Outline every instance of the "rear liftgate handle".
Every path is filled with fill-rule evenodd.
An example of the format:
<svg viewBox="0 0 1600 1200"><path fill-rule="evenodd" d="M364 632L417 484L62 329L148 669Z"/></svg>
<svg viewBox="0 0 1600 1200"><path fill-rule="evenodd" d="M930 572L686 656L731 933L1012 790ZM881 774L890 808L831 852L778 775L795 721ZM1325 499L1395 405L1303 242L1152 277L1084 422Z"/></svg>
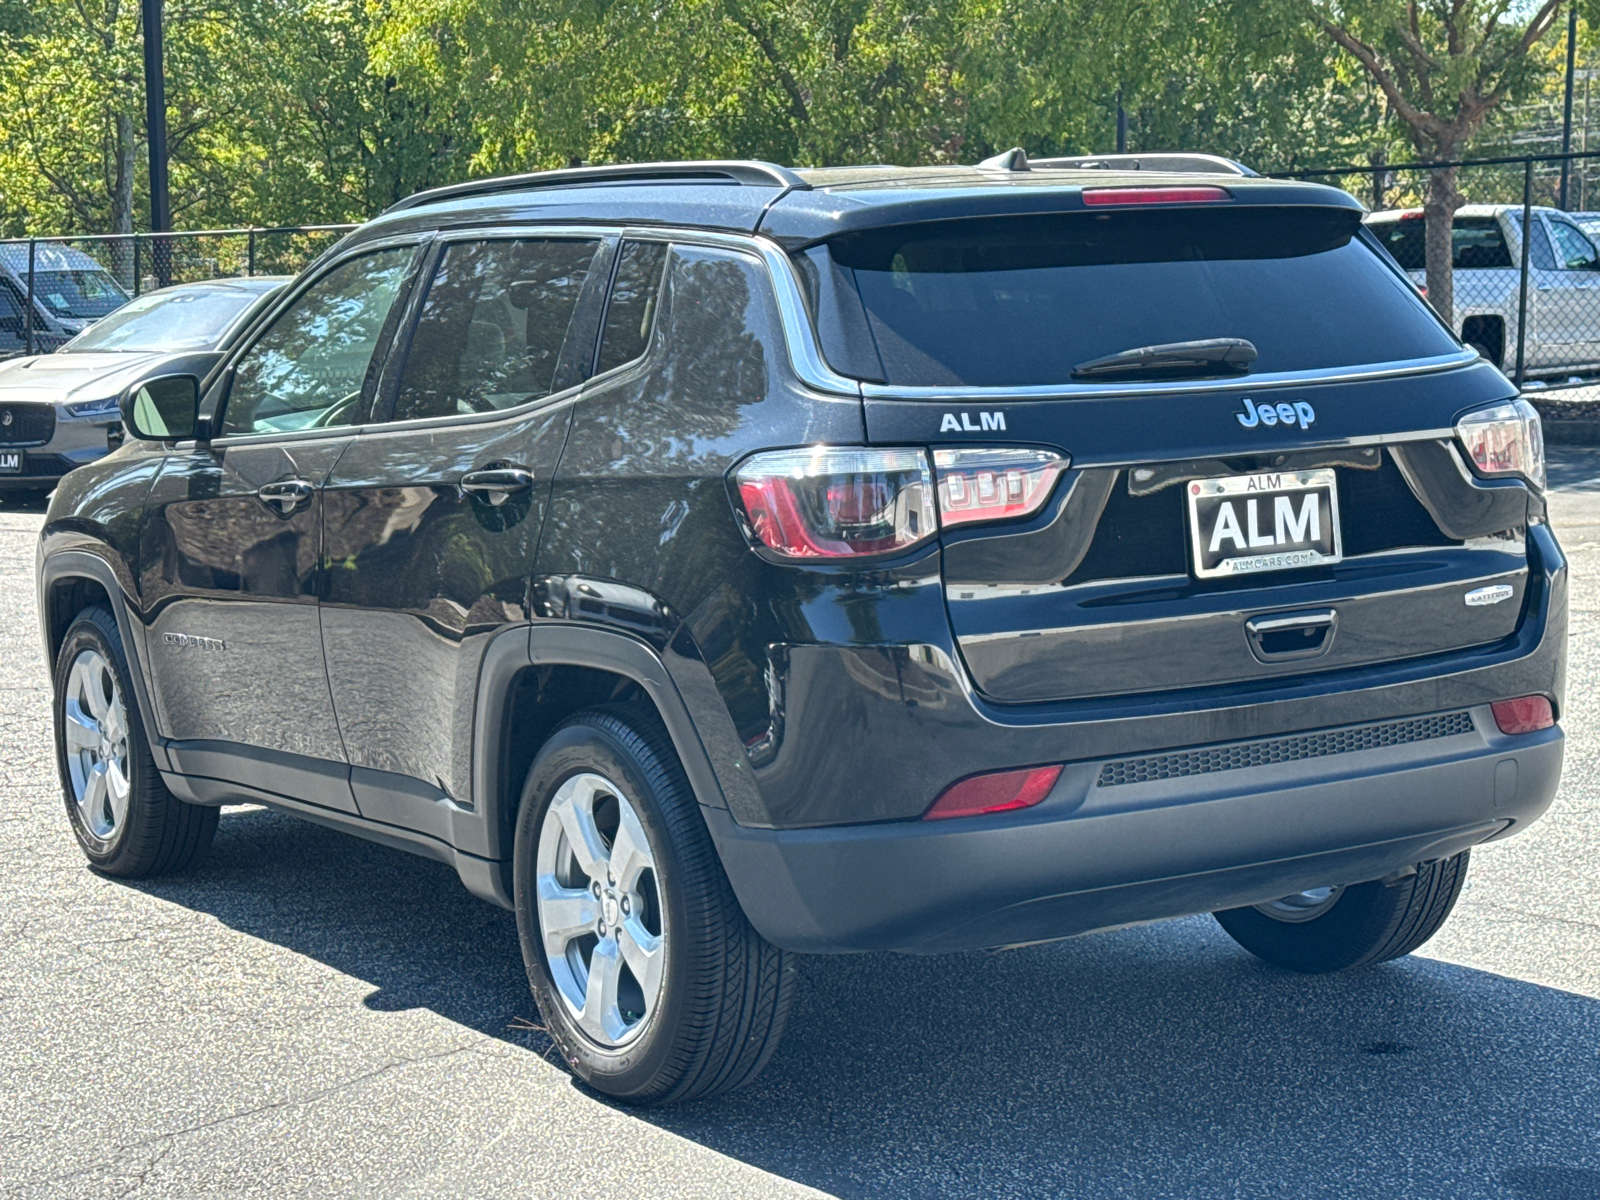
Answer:
<svg viewBox="0 0 1600 1200"><path fill-rule="evenodd" d="M502 506L512 494L526 491L532 487L534 480L533 472L519 466L507 466L475 470L462 477L460 487L465 491L484 496L491 506Z"/></svg>
<svg viewBox="0 0 1600 1200"><path fill-rule="evenodd" d="M1337 624L1337 613L1333 608L1258 616L1245 621L1245 629L1252 654L1261 662L1270 664L1319 657L1331 647Z"/></svg>

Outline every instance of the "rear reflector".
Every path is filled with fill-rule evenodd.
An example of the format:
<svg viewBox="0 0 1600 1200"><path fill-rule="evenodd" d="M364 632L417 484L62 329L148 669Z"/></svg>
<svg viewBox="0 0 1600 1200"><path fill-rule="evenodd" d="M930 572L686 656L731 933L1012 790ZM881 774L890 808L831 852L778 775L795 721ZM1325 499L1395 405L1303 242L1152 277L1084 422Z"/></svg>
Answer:
<svg viewBox="0 0 1600 1200"><path fill-rule="evenodd" d="M1502 734L1525 734L1551 728L1555 723L1552 705L1548 698L1537 694L1493 703L1491 707L1496 724Z"/></svg>
<svg viewBox="0 0 1600 1200"><path fill-rule="evenodd" d="M1231 200L1231 195L1225 188L1210 186L1180 186L1176 187L1134 187L1085 189L1082 194L1085 205L1093 206L1144 205L1186 203L1205 203Z"/></svg>
<svg viewBox="0 0 1600 1200"><path fill-rule="evenodd" d="M1031 807L1042 801L1054 786L1062 770L1061 764L1043 767L1008 771L974 776L957 782L945 790L923 815L924 821L972 816Z"/></svg>

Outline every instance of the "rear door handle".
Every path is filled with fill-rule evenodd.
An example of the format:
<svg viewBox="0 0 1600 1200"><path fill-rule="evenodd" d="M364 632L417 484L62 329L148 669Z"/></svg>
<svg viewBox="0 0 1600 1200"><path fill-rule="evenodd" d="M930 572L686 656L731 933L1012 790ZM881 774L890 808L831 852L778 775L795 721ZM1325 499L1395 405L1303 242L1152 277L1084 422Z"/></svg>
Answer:
<svg viewBox="0 0 1600 1200"><path fill-rule="evenodd" d="M287 517L309 504L315 494L315 486L309 482L298 478L269 483L258 489L257 496L265 504L276 509L281 516Z"/></svg>
<svg viewBox="0 0 1600 1200"><path fill-rule="evenodd" d="M463 490L484 496L491 506L501 506L513 494L529 490L534 482L533 472L519 466L509 466L482 469L467 473L459 483Z"/></svg>

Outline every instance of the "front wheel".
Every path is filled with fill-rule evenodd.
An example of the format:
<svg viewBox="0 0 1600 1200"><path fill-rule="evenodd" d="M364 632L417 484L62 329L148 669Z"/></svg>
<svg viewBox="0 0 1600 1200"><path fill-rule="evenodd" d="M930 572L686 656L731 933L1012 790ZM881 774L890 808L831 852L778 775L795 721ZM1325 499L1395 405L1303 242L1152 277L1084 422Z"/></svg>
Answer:
<svg viewBox="0 0 1600 1200"><path fill-rule="evenodd" d="M1448 918L1464 884L1470 852L1464 851L1455 857L1419 866L1414 874L1391 883L1376 881L1341 887L1322 887L1258 905L1217 912L1214 917L1237 943L1268 963L1307 973L1328 973L1361 967L1408 955L1434 935Z"/></svg>
<svg viewBox="0 0 1600 1200"><path fill-rule="evenodd" d="M197 863L207 853L218 823L219 809L188 804L171 795L154 764L133 693L130 666L114 616L102 606L81 611L68 629L57 660L54 683L56 748L69 822L85 856L99 870L119 877L146 877L185 869Z"/></svg>
<svg viewBox="0 0 1600 1200"><path fill-rule="evenodd" d="M629 1103L656 1104L714 1095L741 1086L761 1072L780 1041L793 993L793 958L765 941L748 923L729 885L671 741L651 708L626 704L580 713L558 728L535 757L523 793L514 846L514 892L521 946L532 990L552 1039L577 1075L597 1090Z"/></svg>

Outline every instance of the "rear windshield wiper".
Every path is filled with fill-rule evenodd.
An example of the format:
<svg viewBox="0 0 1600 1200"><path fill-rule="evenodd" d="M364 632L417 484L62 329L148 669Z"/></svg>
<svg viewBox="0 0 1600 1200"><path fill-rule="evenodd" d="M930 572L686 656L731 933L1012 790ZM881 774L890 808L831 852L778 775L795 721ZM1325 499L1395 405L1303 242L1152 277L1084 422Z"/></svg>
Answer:
<svg viewBox="0 0 1600 1200"><path fill-rule="evenodd" d="M1246 373L1257 356L1256 347L1248 340L1236 338L1214 338L1135 348L1079 364L1072 371L1073 379L1190 376Z"/></svg>

